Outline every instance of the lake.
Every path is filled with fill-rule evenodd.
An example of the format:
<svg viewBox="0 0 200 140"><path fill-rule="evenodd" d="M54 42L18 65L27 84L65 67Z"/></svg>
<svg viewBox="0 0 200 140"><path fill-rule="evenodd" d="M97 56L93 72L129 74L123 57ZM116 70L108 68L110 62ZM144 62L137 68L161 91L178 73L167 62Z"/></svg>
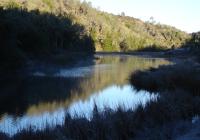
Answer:
<svg viewBox="0 0 200 140"><path fill-rule="evenodd" d="M67 67L59 68L49 73L48 68L38 69L37 68L30 72L30 74L24 78L19 80L12 80L8 86L0 89L2 93L10 96L2 96L1 101L2 99L0 110L0 131L8 134L11 136L23 129L43 130L47 127L53 127L64 124L66 113L70 114L73 117L84 117L90 120L93 112L94 106L97 106L98 110L103 111L106 107L114 110L120 107L126 110L134 110L140 105L145 106L146 103L152 100L155 100L159 96L155 93L150 93L146 91L136 91L129 83L129 77L132 72L139 70L144 70L153 67L157 67L160 65L166 65L170 63L169 61L159 58L152 58L127 55L95 54L96 59L90 60L90 63L81 61L80 65L78 64L71 68Z"/></svg>

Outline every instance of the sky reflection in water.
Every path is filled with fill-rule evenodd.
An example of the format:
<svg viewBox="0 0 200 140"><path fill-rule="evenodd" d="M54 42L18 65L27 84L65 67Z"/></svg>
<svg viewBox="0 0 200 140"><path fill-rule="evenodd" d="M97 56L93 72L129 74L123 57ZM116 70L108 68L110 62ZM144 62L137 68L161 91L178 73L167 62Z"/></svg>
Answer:
<svg viewBox="0 0 200 140"><path fill-rule="evenodd" d="M16 134L19 130L26 129L30 128L30 127L36 130L41 130L47 127L47 126L51 126L53 127L57 125L61 125L64 123L64 119L67 111L71 116L75 117L79 117L84 116L89 119L92 117L92 113L94 105L95 103L98 107L99 111L103 111L104 107L109 107L114 110L118 108L119 106L123 107L124 110L132 109L134 110L139 104L145 105L148 101L157 99L157 94L149 94L148 92L142 91L136 92L130 85L126 85L121 87L114 85L113 85L97 93L92 94L88 99L84 101L82 100L77 101L72 104L67 108L61 108L53 112L45 112L39 115L33 116L25 115L22 117L18 117L14 118L11 116L6 115L1 119L5 120L0 122L0 131L7 133L11 135Z"/></svg>

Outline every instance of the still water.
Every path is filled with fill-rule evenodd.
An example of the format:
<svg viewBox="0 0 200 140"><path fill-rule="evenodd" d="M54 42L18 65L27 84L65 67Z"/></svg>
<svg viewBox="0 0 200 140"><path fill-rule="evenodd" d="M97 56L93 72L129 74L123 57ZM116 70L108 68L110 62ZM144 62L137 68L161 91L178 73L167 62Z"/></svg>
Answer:
<svg viewBox="0 0 200 140"><path fill-rule="evenodd" d="M146 91L137 91L129 85L129 81L128 80L131 73L138 70L144 70L153 67L157 67L160 65L166 65L170 63L167 60L154 58L147 58L125 55L96 55L97 59L92 60L90 64L78 66L71 68L59 68L54 72L49 73L44 70L37 70L33 72L26 78L17 83L10 86L14 88L13 95L13 99L7 98L4 99L4 107L0 107L0 131L8 134L12 136L21 130L31 128L35 130L40 130L44 129L48 126L54 127L57 125L63 125L66 113L68 113L73 117L84 117L91 120L94 106L96 105L99 111L102 111L106 108L110 108L114 110L121 106L125 110L131 109L134 110L140 105L145 106L146 103L157 98L157 94L151 94Z"/></svg>

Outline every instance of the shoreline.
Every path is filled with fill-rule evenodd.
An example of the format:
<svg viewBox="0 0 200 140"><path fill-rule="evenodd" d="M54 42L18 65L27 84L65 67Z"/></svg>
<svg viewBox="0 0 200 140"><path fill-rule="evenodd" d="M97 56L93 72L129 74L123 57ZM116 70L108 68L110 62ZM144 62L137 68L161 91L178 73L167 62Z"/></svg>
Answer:
<svg viewBox="0 0 200 140"><path fill-rule="evenodd" d="M187 93L182 93L181 89L180 91L167 91L164 93L160 94L161 98L156 101L149 102L146 107L140 107L134 111L128 110L126 111L122 108L118 108L118 110L114 111L109 108L103 112L98 112L98 108L94 108L93 115L94 117L89 121L84 118L72 118L66 114L65 122L63 126L58 126L54 128L49 127L42 131L38 131L36 132L31 129L29 130L25 130L13 136L11 139L19 140L25 137L28 139L32 139L36 138L39 140L43 137L47 139L52 138L52 140L61 138L63 136L65 140L69 138L74 139L88 139L91 137L95 139L98 138L98 135L102 135L102 140L109 136L110 137L115 138L115 136L119 137L123 139L134 138L140 139L140 135L145 127L146 129L144 134L147 138L150 137L152 138L158 136L158 130L162 130L166 135L170 135L167 129L172 129L174 134L169 137L175 137L182 132L177 132L171 128L176 127L189 121L184 128L188 130L191 124L192 118L196 115L196 109L199 103L195 101L197 99ZM123 55L120 53L96 53L96 55ZM177 108L180 112L174 112L172 106ZM114 132L109 132L110 128L107 128L107 126L111 126ZM162 138L160 139L166 138L164 134L158 137ZM187 109L194 111L193 113L187 111ZM173 100L177 100L177 103L173 102ZM185 105L190 107L186 108L184 107ZM185 118L181 116L186 114ZM118 131L123 132L118 134ZM156 78L151 81L157 80ZM154 71L157 69L151 69ZM149 72L147 70L143 72ZM121 125L120 122L124 122ZM184 123L178 123L182 121ZM116 126L117 123L120 126ZM134 56L133 54L129 56Z"/></svg>

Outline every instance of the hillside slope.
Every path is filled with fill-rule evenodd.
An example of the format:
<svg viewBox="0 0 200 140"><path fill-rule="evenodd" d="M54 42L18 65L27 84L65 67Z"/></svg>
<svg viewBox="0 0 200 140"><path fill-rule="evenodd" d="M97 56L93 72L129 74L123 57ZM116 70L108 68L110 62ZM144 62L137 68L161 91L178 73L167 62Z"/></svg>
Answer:
<svg viewBox="0 0 200 140"><path fill-rule="evenodd" d="M159 47L165 48L178 47L182 45L190 36L188 34L177 29L166 25L151 23L153 22L144 22L138 19L133 18L124 16L119 16L99 11L98 9L92 8L91 3L83 2L82 3L78 0L0 0L0 2L3 7L7 7L11 8L15 7L27 9L29 11L37 9L41 12L45 12L53 14L58 16L59 15L70 18L73 22L73 24L81 24L84 28L84 33L93 38L95 45L97 51L120 51L141 50L147 47Z"/></svg>

